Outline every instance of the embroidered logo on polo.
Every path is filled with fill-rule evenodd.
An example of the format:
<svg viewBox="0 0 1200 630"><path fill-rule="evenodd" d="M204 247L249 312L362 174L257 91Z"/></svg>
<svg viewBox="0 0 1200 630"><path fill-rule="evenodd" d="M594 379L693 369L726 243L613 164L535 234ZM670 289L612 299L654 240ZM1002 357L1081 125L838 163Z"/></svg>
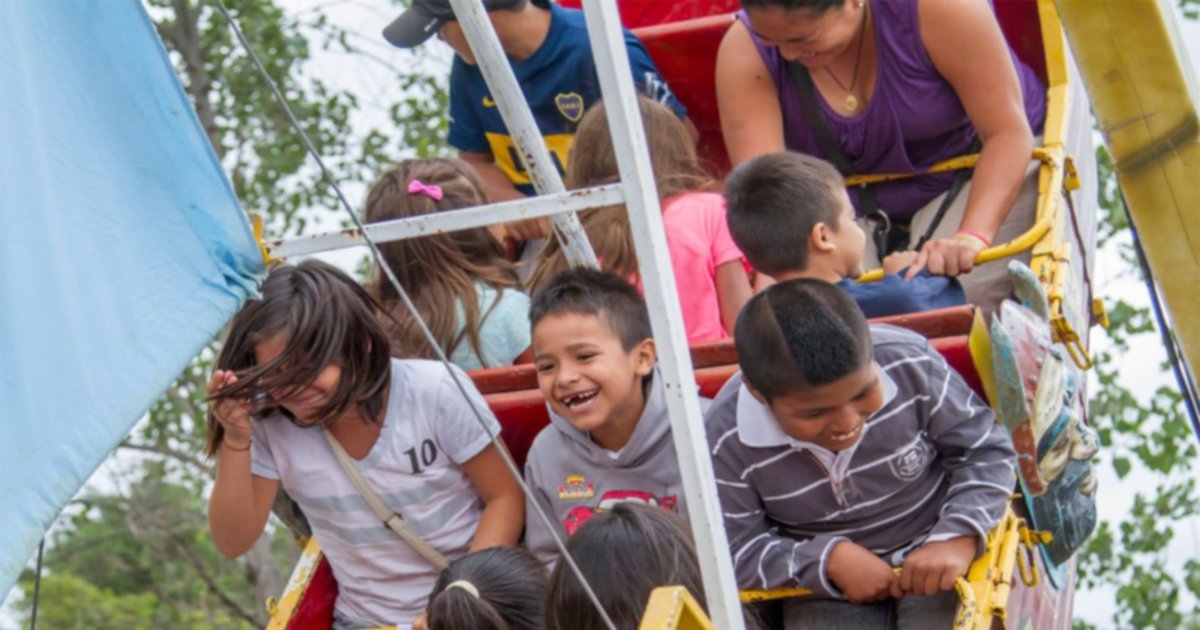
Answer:
<svg viewBox="0 0 1200 630"><path fill-rule="evenodd" d="M919 476L927 467L933 456L933 450L929 444L922 440L913 444L893 457L889 463L894 476L903 480L912 480Z"/></svg>
<svg viewBox="0 0 1200 630"><path fill-rule="evenodd" d="M560 93L555 96L555 104L562 115L568 120L574 123L578 123L584 114L585 106L583 97L577 93Z"/></svg>
<svg viewBox="0 0 1200 630"><path fill-rule="evenodd" d="M567 476L564 484L559 486L558 491L558 496L559 500L575 500L592 498L594 495L594 489L593 484L587 482L583 475L573 474Z"/></svg>

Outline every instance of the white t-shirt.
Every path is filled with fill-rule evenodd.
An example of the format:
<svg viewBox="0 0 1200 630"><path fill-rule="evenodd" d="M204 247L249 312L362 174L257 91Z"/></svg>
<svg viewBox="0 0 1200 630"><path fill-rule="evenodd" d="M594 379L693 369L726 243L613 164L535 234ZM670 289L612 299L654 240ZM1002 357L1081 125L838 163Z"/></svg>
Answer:
<svg viewBox="0 0 1200 630"><path fill-rule="evenodd" d="M278 412L254 425L252 474L278 481L303 509L340 585L336 608L340 616L372 625L395 625L405 629L422 612L438 574L434 567L380 522L340 467L319 429L299 428ZM419 535L451 560L466 553L483 509L482 500L460 466L487 447L491 441L444 366L437 361L393 360L388 406L379 439L357 467L372 488ZM454 367L492 433L499 434L500 426L467 376Z"/></svg>

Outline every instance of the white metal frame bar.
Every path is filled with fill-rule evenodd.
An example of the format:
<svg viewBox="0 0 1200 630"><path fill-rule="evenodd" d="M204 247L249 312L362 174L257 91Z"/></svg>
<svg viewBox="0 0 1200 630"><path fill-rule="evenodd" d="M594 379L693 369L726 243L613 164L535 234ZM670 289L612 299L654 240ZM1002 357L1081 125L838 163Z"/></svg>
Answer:
<svg viewBox="0 0 1200 630"><path fill-rule="evenodd" d="M638 266L659 354L660 369L666 390L668 410L689 516L701 567L709 613L715 627L725 630L743 630L744 624L738 591L695 383L662 216L635 88L629 79L630 67L616 0L584 0L583 5L588 30L622 182L626 191L626 204L638 259Z"/></svg>
<svg viewBox="0 0 1200 630"><path fill-rule="evenodd" d="M622 204L624 194L620 184L608 184L602 186L462 209L410 217L365 225L365 231L376 244L444 232L451 232L518 220L553 216L565 213ZM273 258L282 259L357 246L366 245L363 233L356 228L266 242L267 253ZM585 239L584 246L590 247Z"/></svg>
<svg viewBox="0 0 1200 630"><path fill-rule="evenodd" d="M499 41L481 0L450 0L451 5L504 122L514 141L519 158L523 162L537 192L542 195L565 192L565 186L555 166L522 92L508 59ZM573 212L565 212L549 217L559 244L570 265L598 266L595 255L578 218Z"/></svg>

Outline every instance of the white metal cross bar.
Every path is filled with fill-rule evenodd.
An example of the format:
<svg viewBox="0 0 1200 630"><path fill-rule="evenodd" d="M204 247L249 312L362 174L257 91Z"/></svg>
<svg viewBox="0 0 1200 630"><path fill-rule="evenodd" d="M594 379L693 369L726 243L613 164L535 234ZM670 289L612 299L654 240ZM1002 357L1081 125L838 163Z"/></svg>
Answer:
<svg viewBox="0 0 1200 630"><path fill-rule="evenodd" d="M541 195L563 192L565 187L538 128L481 0L450 0L451 5L504 122L512 137L519 157L529 174L535 189ZM550 216L555 235L566 258L573 265L598 266L595 255L578 218L573 212Z"/></svg>
<svg viewBox="0 0 1200 630"><path fill-rule="evenodd" d="M619 204L624 200L620 184L608 184L596 187L474 207L410 217L366 225L366 231L374 242L380 243L423 236L441 232L452 232L499 223L558 215ZM280 259L357 246L366 245L363 235L356 228L266 242L269 257Z"/></svg>
<svg viewBox="0 0 1200 630"><path fill-rule="evenodd" d="M724 630L742 630L744 623L700 407L662 219L662 214L634 85L629 79L630 66L617 6L614 0L585 0L583 6L618 164L638 260L638 265L659 353L660 367L666 389L668 411L692 529L702 571L709 614L715 627Z"/></svg>

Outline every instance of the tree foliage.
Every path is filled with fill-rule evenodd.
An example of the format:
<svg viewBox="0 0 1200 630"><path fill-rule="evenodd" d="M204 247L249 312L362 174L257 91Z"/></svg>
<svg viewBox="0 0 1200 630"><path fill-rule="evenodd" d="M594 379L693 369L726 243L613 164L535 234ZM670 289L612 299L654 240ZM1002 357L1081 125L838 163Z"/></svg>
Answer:
<svg viewBox="0 0 1200 630"><path fill-rule="evenodd" d="M215 468L200 455L204 440L204 387L220 342L216 340L191 363L117 451L118 487L89 491L72 502L49 535L39 609L39 624L51 628L212 628L263 627L266 621L265 598L278 595L298 550L287 530L276 521L247 555L233 561L220 558L211 541L205 517L205 499ZM287 14L275 0L223 0L337 181L343 185L368 182L387 165L402 157L433 154L444 144L447 98L443 76L417 71L421 64L401 69L357 45L370 36L345 31L328 21L321 11ZM211 0L144 0L201 124L245 209L264 216L268 234L279 237L309 232L315 218L328 230L347 222L332 188L324 181L287 116ZM337 52L345 64L374 64L393 79L386 131L355 123L362 106L357 96L312 76L311 63L314 50ZM17 602L18 613L29 616L32 571L20 580L25 597Z"/></svg>
<svg viewBox="0 0 1200 630"><path fill-rule="evenodd" d="M1119 522L1104 521L1079 556L1079 583L1082 589L1115 590L1117 610L1110 623L1117 627L1148 628L1178 628L1200 617L1200 562L1192 558L1181 563L1167 551L1175 539L1175 527L1200 514L1192 463L1197 453L1196 439L1184 410L1180 392L1171 385L1162 385L1149 392L1135 392L1128 388L1129 371L1121 372L1130 351L1137 344L1158 342L1157 324L1149 309L1108 295L1110 324L1104 349L1097 352L1089 408L1090 419L1099 431L1102 445L1101 455L1113 468L1119 480L1134 474L1153 477L1158 485L1136 492L1130 512ZM1129 234L1129 222L1117 186L1110 156L1102 146L1097 152L1100 175L1100 247L1116 248L1126 266L1124 273L1144 281ZM1082 620L1076 622L1076 628L1093 627Z"/></svg>

